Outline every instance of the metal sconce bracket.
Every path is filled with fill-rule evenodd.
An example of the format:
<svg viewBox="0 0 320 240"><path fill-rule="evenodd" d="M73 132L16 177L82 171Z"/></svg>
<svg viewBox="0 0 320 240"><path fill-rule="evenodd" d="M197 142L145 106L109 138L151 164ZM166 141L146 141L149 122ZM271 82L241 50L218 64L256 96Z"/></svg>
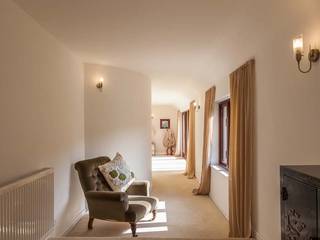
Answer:
<svg viewBox="0 0 320 240"><path fill-rule="evenodd" d="M98 89L102 89L103 85L103 84L104 83L100 82L96 84L96 86Z"/></svg>
<svg viewBox="0 0 320 240"><path fill-rule="evenodd" d="M196 104L198 105L194 106L195 111L199 111L200 109L200 105Z"/></svg>
<svg viewBox="0 0 320 240"><path fill-rule="evenodd" d="M303 73L307 73L311 71L312 67L312 63L314 63L318 61L320 56L320 50L318 49L312 49L310 48L308 55L309 64L309 68L306 70L305 71L301 69L301 65L300 64L303 56L304 56L301 51L297 51L296 55L296 59L298 63L298 67L299 71Z"/></svg>

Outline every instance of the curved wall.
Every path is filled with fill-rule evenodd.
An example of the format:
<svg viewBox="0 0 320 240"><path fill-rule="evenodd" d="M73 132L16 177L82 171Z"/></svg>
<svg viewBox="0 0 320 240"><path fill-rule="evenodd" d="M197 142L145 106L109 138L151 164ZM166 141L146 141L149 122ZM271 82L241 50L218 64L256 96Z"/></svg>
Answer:
<svg viewBox="0 0 320 240"><path fill-rule="evenodd" d="M95 156L106 155L113 158L117 152L121 153L130 166L138 179L151 179L151 83L147 76L125 69L102 65L92 64L84 64L85 74L85 154L86 158L97 157ZM102 76L104 79L104 86L102 91L96 88L96 84Z"/></svg>

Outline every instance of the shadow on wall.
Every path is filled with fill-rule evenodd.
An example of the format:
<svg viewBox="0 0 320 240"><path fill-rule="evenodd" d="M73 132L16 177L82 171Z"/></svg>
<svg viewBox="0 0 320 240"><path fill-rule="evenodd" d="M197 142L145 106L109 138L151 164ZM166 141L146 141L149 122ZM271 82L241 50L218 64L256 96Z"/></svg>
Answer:
<svg viewBox="0 0 320 240"><path fill-rule="evenodd" d="M59 224L55 226L55 235L58 236L67 234L71 229L73 226L73 224L77 222L85 211L85 202L78 175L74 167L74 164L71 164L69 169L70 175L70 180L68 196L67 202L65 206L63 208L61 212L62 213L61 217L69 220L67 221L71 223L69 226L62 225L64 224ZM55 218L55 222L61 222L63 221L58 221ZM77 202L80 204L75 204L73 203ZM77 209L76 206L81 206Z"/></svg>

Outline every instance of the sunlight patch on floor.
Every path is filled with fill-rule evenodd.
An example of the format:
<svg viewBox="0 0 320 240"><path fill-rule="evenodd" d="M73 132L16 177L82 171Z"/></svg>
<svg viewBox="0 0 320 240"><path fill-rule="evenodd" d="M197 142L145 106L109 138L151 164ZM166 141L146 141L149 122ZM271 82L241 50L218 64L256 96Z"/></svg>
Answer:
<svg viewBox="0 0 320 240"><path fill-rule="evenodd" d="M139 228L138 226L136 232L139 233L157 232L161 232L168 231L168 227L166 226L163 226L159 227L147 227ZM125 231L124 234L131 234L131 230L129 229Z"/></svg>
<svg viewBox="0 0 320 240"><path fill-rule="evenodd" d="M185 159L172 156L153 156L152 159L152 171L184 171L186 166L186 163Z"/></svg>
<svg viewBox="0 0 320 240"><path fill-rule="evenodd" d="M148 216L144 218L139 222L137 223L138 225L147 224L163 223L167 223L167 216L166 212L158 212L157 215L156 219L152 221L149 221L149 219L153 216Z"/></svg>
<svg viewBox="0 0 320 240"><path fill-rule="evenodd" d="M166 209L166 205L165 201L159 201L157 206L157 210L165 210Z"/></svg>

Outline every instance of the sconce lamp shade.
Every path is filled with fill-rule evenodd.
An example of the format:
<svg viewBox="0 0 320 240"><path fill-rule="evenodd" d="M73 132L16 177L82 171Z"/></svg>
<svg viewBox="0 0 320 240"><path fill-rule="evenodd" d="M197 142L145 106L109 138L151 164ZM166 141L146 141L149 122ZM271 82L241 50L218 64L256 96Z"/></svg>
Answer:
<svg viewBox="0 0 320 240"><path fill-rule="evenodd" d="M200 110L200 106L195 100L193 104L195 106L193 107L197 110L196 111Z"/></svg>
<svg viewBox="0 0 320 240"><path fill-rule="evenodd" d="M303 51L303 37L301 34L300 36L294 39L293 42L293 49L295 53L300 53L298 52L302 53Z"/></svg>

